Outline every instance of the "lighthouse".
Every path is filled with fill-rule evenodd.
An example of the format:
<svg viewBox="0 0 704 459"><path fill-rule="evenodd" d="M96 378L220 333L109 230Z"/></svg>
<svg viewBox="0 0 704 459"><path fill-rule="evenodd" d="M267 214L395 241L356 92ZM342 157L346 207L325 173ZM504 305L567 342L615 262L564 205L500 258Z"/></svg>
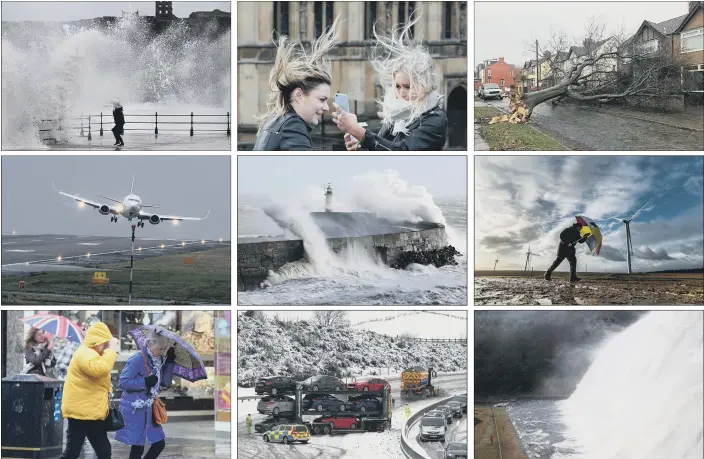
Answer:
<svg viewBox="0 0 704 459"><path fill-rule="evenodd" d="M332 212L332 191L331 186L329 183L325 191L325 212Z"/></svg>

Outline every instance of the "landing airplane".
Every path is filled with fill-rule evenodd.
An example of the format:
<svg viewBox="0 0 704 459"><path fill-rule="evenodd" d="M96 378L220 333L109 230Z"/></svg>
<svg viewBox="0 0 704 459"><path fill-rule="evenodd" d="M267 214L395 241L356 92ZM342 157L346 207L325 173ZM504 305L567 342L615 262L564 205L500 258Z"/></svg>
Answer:
<svg viewBox="0 0 704 459"><path fill-rule="evenodd" d="M52 188L60 194L76 200L82 205L87 205L99 210L100 214L104 215L113 214L111 217L111 222L117 222L118 216L122 216L131 222L133 218L138 220L137 226L144 227L144 220L148 220L153 225L159 224L162 221L170 220L175 222L187 220L192 221L198 221L205 220L209 215L210 209L205 217L186 217L151 214L142 210L144 208L157 208L160 206L148 205L144 205L140 197L132 193L135 175L133 178L130 194L125 197L122 201L100 195L98 196L118 204L114 206L99 203L57 190L52 181Z"/></svg>

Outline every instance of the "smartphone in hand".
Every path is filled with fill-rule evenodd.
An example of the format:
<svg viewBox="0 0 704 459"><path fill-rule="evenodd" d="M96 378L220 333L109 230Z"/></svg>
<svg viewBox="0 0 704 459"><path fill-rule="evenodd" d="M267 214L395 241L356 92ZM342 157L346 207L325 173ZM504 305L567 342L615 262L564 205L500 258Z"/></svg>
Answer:
<svg viewBox="0 0 704 459"><path fill-rule="evenodd" d="M336 93L335 96L335 102L341 109L342 110L349 113L350 112L349 105L349 100L347 95L342 93ZM356 141L358 140L355 137L350 135L350 137Z"/></svg>
<svg viewBox="0 0 704 459"><path fill-rule="evenodd" d="M349 100L347 95L342 93L336 93L335 96L335 102L340 108L346 112L350 112L349 105Z"/></svg>

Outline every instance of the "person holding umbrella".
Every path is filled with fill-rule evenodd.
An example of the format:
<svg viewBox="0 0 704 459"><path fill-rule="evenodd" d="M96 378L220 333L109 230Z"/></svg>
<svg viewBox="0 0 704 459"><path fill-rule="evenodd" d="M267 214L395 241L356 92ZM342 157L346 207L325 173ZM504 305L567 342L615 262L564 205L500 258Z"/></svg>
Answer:
<svg viewBox="0 0 704 459"><path fill-rule="evenodd" d="M98 459L111 459L111 445L107 435L105 420L109 413L109 395L112 390L110 374L117 359L118 341L103 322L99 322L88 329L83 343L76 351L71 360L64 386L61 408L62 414L68 421L66 446L59 459L79 459L84 442L87 437L96 454Z"/></svg>
<svg viewBox="0 0 704 459"><path fill-rule="evenodd" d="M45 331L38 328L31 327L26 337L24 350L25 364L21 374L36 374L42 376L47 376L47 370L56 366L57 360L53 353L54 343L48 339Z"/></svg>
<svg viewBox="0 0 704 459"><path fill-rule="evenodd" d="M146 345L128 359L119 379L118 386L123 392L120 402L120 410L125 421L125 427L116 432L115 439L121 442L131 446L129 459L142 459L145 441L148 440L151 446L143 459L156 459L165 448L165 436L162 426L155 423L153 417L153 405L161 387L167 388L171 385L174 372L175 350L167 337L153 329L146 338Z"/></svg>
<svg viewBox="0 0 704 459"><path fill-rule="evenodd" d="M581 235L580 230L583 225L578 222L560 232L560 241L557 252L557 257L553 263L544 274L545 280L551 280L551 274L561 263L566 257L570 265L570 282L576 282L582 280L576 276L577 261L575 245L578 243L585 243L591 234Z"/></svg>

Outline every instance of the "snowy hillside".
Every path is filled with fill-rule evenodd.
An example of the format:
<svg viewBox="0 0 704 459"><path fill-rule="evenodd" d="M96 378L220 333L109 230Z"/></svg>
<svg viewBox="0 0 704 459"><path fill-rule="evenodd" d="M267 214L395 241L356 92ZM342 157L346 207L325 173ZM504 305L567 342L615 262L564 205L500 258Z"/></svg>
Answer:
<svg viewBox="0 0 704 459"><path fill-rule="evenodd" d="M373 320L369 320L357 323L353 327L391 336L410 335L419 338L432 338L436 339L445 338L467 338L468 323L466 312L411 311L413 312L397 312L395 316L385 312L385 317ZM460 313L464 317L457 317Z"/></svg>
<svg viewBox="0 0 704 459"><path fill-rule="evenodd" d="M322 328L311 321L298 321L284 322L268 317L252 318L238 313L238 351L237 374L239 386L251 386L258 378L276 375L289 375L300 381L314 374L334 374L341 377L375 373L398 374L402 369L413 366L432 367L439 372L467 370L467 347L465 342L423 342L393 337L355 328ZM399 329L398 334L405 332Z"/></svg>

